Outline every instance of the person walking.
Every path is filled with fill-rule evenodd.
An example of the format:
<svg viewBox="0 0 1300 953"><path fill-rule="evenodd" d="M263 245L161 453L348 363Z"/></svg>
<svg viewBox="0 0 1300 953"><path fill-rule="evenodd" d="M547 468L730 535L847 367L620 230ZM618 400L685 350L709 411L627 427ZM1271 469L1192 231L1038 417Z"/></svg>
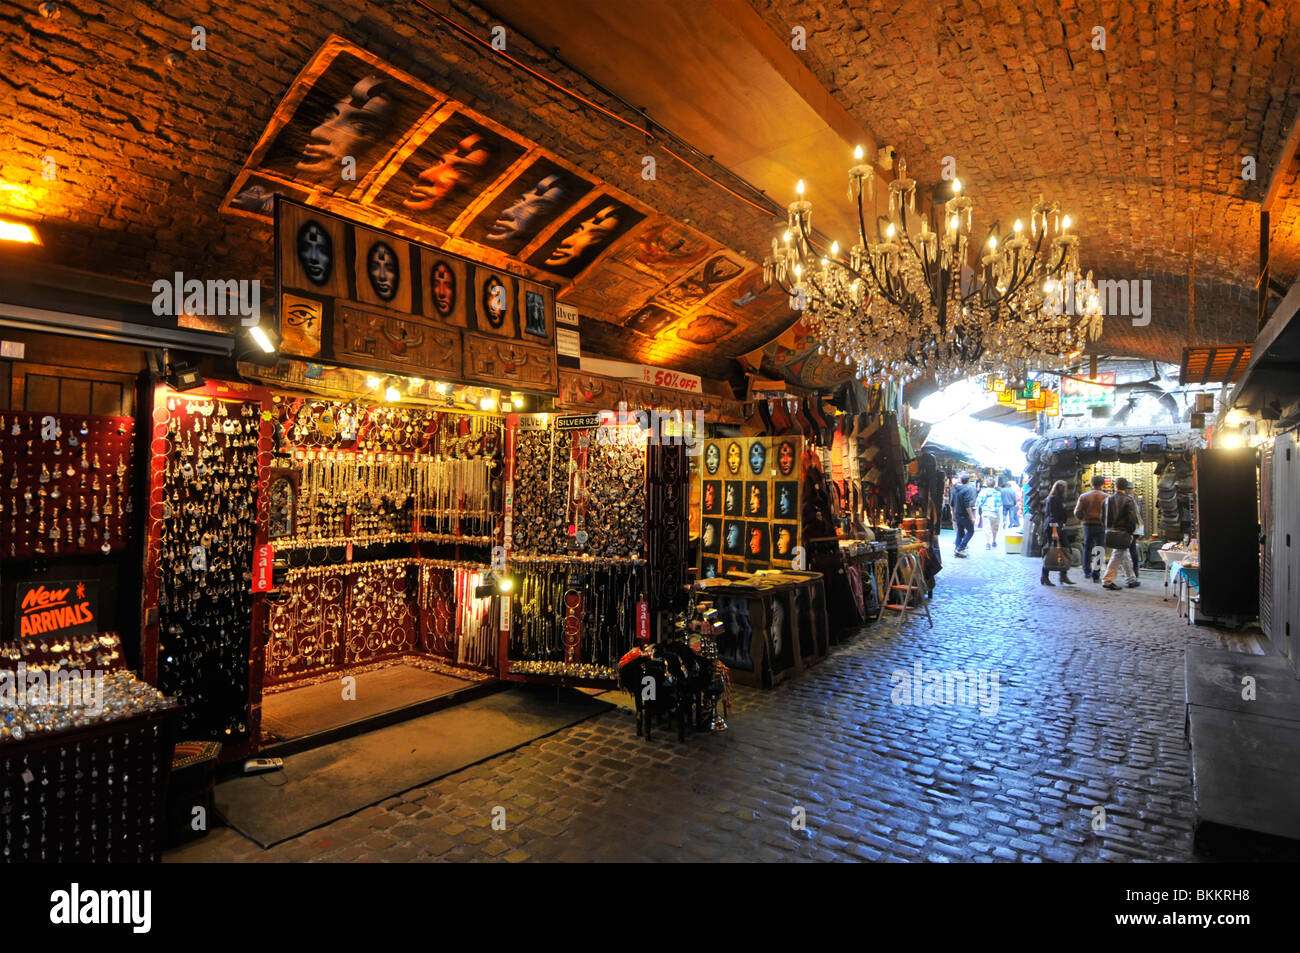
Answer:
<svg viewBox="0 0 1300 953"><path fill-rule="evenodd" d="M966 548L974 534L975 528L975 509L976 497L975 488L970 485L970 474L962 473L959 477L959 481L953 488L951 496L951 504L956 532L955 558L967 558Z"/></svg>
<svg viewBox="0 0 1300 953"><path fill-rule="evenodd" d="M1002 516L1003 526L1009 529L1014 528L1019 528L1021 524L1020 515L1021 504L1015 483L1007 478L1003 477L999 480L1002 509Z"/></svg>
<svg viewBox="0 0 1300 953"><path fill-rule="evenodd" d="M979 491L976 504L986 534L986 549L992 550L997 547L1001 508L1001 494L995 487L993 477L989 477L985 481L984 488Z"/></svg>
<svg viewBox="0 0 1300 953"><path fill-rule="evenodd" d="M1065 480L1058 480L1053 484L1045 504L1045 518L1042 538L1044 549L1054 543L1064 549L1066 543L1064 528L1067 519L1065 497L1067 486ZM1059 570L1060 583L1073 586L1075 582L1068 577L1068 568ZM1053 586L1049 578L1049 570L1043 567L1039 584Z"/></svg>
<svg viewBox="0 0 1300 953"><path fill-rule="evenodd" d="M1125 477L1116 479L1116 492L1107 498L1103 510L1103 518L1105 529L1105 545L1111 551L1102 588L1114 591L1119 589L1115 582L1118 572L1123 571L1128 589L1138 587L1140 583L1132 564L1130 551L1139 522L1139 515L1136 501L1128 492L1132 485Z"/></svg>
<svg viewBox="0 0 1300 953"><path fill-rule="evenodd" d="M1104 491L1105 476L1098 474L1092 477L1090 491L1081 495L1076 504L1074 515L1082 522L1084 529L1084 543L1083 566L1085 578L1090 578L1095 584L1101 581L1101 560L1104 555L1105 547L1104 543L1103 510L1107 495ZM1095 567L1092 561L1094 548L1099 551L1099 562Z"/></svg>

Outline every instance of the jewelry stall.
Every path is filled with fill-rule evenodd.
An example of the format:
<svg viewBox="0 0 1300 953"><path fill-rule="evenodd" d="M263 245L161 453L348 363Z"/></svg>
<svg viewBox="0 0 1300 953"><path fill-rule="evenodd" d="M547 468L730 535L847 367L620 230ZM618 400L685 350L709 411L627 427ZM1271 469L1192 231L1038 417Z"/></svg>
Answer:
<svg viewBox="0 0 1300 953"><path fill-rule="evenodd" d="M567 683L609 685L616 681L618 661L639 641L655 640L671 614L685 608L687 467L682 435L641 429L631 416L592 414L511 416L509 441L512 451L508 479L513 505L508 517L507 549L514 592L504 625L502 677L511 680L561 679Z"/></svg>

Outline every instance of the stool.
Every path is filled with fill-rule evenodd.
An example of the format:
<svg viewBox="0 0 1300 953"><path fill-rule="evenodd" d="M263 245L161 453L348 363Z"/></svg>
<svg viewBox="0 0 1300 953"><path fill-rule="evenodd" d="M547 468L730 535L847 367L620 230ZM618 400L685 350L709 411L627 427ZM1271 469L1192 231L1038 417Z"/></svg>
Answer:
<svg viewBox="0 0 1300 953"><path fill-rule="evenodd" d="M882 617L886 609L898 610L898 629L907 615L917 610L911 605L914 594L925 614L929 625L933 629L933 621L929 611L925 593L922 586L924 579L919 558L912 554L900 554L890 577L877 621ZM901 593L901 598L897 604L889 601L897 593Z"/></svg>
<svg viewBox="0 0 1300 953"><path fill-rule="evenodd" d="M215 778L217 762L222 747L220 743L207 741L178 742L175 746L168 786L167 805L166 844L170 847L206 836L213 823ZM195 830L193 824L195 807L203 808L205 815L203 829Z"/></svg>

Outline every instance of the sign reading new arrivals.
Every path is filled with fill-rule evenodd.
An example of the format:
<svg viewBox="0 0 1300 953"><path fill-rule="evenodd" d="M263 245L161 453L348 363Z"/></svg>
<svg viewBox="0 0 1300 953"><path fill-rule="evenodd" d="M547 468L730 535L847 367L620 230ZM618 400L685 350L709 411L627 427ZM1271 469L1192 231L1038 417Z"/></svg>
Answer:
<svg viewBox="0 0 1300 953"><path fill-rule="evenodd" d="M91 635L98 631L98 583L94 581L63 580L38 583L19 583L16 592L16 626L21 638L44 636L58 637Z"/></svg>

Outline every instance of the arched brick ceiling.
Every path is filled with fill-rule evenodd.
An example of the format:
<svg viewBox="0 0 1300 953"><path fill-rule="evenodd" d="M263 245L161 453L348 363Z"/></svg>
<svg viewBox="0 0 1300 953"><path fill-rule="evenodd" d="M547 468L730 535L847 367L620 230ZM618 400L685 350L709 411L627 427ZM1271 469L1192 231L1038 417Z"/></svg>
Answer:
<svg viewBox="0 0 1300 953"><path fill-rule="evenodd" d="M775 33L789 38L795 25L807 30L807 63L833 96L881 142L894 144L920 182L937 182L943 157L951 155L983 221L1022 219L1039 193L1059 201L1078 223L1083 261L1101 277L1153 279L1155 320L1145 329L1110 319L1102 349L1174 361L1188 335L1188 270L1194 259L1197 342L1253 340L1256 332L1254 288L1258 271L1260 201L1300 107L1300 4L1271 2L972 2L965 0L857 0L853 4L782 0L750 0ZM1297 175L1293 168L1273 214L1273 278L1289 284L1300 270ZM1256 181L1243 181L1241 159L1256 157ZM1106 28L1106 51L1091 48L1096 25Z"/></svg>
<svg viewBox="0 0 1300 953"><path fill-rule="evenodd" d="M297 74L331 34L338 34L443 93L554 152L662 214L690 225L753 261L760 261L775 221L661 154L656 181L642 179L642 157L657 150L641 137L455 33L415 0L356 2L349 0L182 0L164 5L78 0L56 0L60 16L48 19L38 12L40 0L0 4L0 216L36 221L45 239L44 247L30 250L32 259L144 283L182 271L189 279L272 278L272 235L268 223L218 213L219 205ZM605 108L626 116L628 110L518 34L509 37L509 55ZM717 349L683 340L659 353L660 363L715 377L728 377L735 365ZM494 20L470 2L426 1L486 40ZM645 344L628 332L600 336L615 357L645 358ZM193 26L206 29L206 51L190 48ZM55 178L44 177L46 155L54 162Z"/></svg>
<svg viewBox="0 0 1300 953"><path fill-rule="evenodd" d="M1196 340L1202 343L1253 339L1258 203L1300 104L1300 6L1278 2L1043 4L1030 11L1015 3L751 0L753 8L779 37L801 24L808 30L807 64L831 95L878 141L896 144L922 182L938 180L940 158L952 154L981 211L1011 221L1039 191L1059 199L1078 218L1084 258L1102 277L1151 278L1157 289L1155 321L1145 330L1109 323L1103 350L1175 360L1187 335L1189 232L1195 233ZM271 277L270 228L254 220L218 215L219 203L297 73L330 34L337 33L672 217L758 262L775 221L665 158L654 183L640 179L646 141L453 34L415 0L182 0L167 4L58 0L59 18L41 17L38 0L0 4L0 214L41 222L47 242L33 257L145 283L178 269L195 278ZM1300 272L1299 183L1294 165L1273 212L1274 276L1285 284ZM613 111L624 108L520 35L511 36L510 54ZM664 363L721 377L724 364L709 347L684 347L661 355ZM486 37L492 18L467 0L426 0ZM616 354L646 357L646 344L610 324L598 339ZM1107 26L1107 52L1093 52L1088 42L1094 25ZM1240 157L1257 156L1257 182L1240 180ZM207 51L190 50L193 25L207 29ZM58 165L55 180L41 175L46 155Z"/></svg>

